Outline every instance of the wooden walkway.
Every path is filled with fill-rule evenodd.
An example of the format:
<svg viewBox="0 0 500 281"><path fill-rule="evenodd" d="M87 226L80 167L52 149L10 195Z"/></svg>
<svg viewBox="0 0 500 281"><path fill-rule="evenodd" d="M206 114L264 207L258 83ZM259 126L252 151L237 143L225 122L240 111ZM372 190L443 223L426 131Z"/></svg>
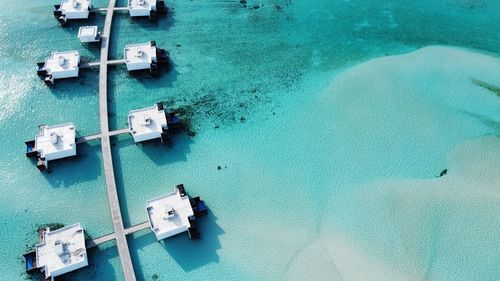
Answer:
<svg viewBox="0 0 500 281"><path fill-rule="evenodd" d="M89 12L108 12L108 10L119 11L128 11L128 7L115 7L111 8L107 7L109 8L94 8L89 10Z"/></svg>
<svg viewBox="0 0 500 281"><path fill-rule="evenodd" d="M112 136L115 136L123 134L130 133L130 129L128 128L125 128L117 130L113 131L110 131L109 134L110 138Z"/></svg>
<svg viewBox="0 0 500 281"><path fill-rule="evenodd" d="M97 61L99 62L88 62L80 63L79 66L80 69L84 69L94 67L99 67L101 63L101 62ZM110 65L116 65L123 64L125 63L125 59L120 59L118 60L111 60L107 61L107 64Z"/></svg>
<svg viewBox="0 0 500 281"><path fill-rule="evenodd" d="M99 108L101 136L101 144L106 186L110 211L114 230L114 237L117 247L125 281L136 281L136 278L125 234L118 196L116 186L111 150L109 126L107 98L107 81L109 45L109 41L113 16L114 8L116 4L116 0L110 0L109 3L103 29L101 45L101 50L99 70Z"/></svg>
<svg viewBox="0 0 500 281"><path fill-rule="evenodd" d="M145 229L149 228L149 221L147 221L133 226L129 228L125 229L125 235L128 235L139 231Z"/></svg>
<svg viewBox="0 0 500 281"><path fill-rule="evenodd" d="M77 144L88 142L95 140L101 139L102 134L95 134L93 135L85 136L77 138L76 141ZM124 128L122 129L117 130L113 131L110 131L108 134L110 137L128 133L130 132L129 128Z"/></svg>
<svg viewBox="0 0 500 281"><path fill-rule="evenodd" d="M107 64L110 65L114 65L123 64L125 63L125 59L121 59L117 60L108 60Z"/></svg>
<svg viewBox="0 0 500 281"><path fill-rule="evenodd" d="M76 144L84 143L87 142L99 139L101 138L101 134L97 134L93 135L87 136L77 138L76 140Z"/></svg>
<svg viewBox="0 0 500 281"><path fill-rule="evenodd" d="M102 236L98 238L94 239L89 239L85 241L86 243L86 247L87 249L92 248L98 245L103 243L108 242L115 239L115 235L114 233L110 233L110 234Z"/></svg>
<svg viewBox="0 0 500 281"><path fill-rule="evenodd" d="M97 238L91 239L87 239L86 242L86 247L87 249L92 248L100 244L111 241L116 239L116 237L115 233L111 233ZM124 230L125 235L133 234L133 233L149 228L149 223L150 222L146 221L145 222L138 224Z"/></svg>
<svg viewBox="0 0 500 281"><path fill-rule="evenodd" d="M94 67L98 67L100 64L100 62L82 62L84 63L80 63L78 67L81 69L89 68Z"/></svg>

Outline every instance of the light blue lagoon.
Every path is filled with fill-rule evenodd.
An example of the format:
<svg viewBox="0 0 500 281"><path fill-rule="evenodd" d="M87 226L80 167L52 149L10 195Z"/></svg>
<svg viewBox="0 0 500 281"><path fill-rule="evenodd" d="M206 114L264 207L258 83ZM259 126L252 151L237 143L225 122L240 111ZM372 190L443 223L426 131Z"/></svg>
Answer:
<svg viewBox="0 0 500 281"><path fill-rule="evenodd" d="M136 145L128 134L111 138L114 169L125 228L146 220L145 201L171 191L176 184L183 183L190 194L203 197L211 213L198 221L202 239L193 241L183 234L158 243L149 229L127 236L137 280L498 280L500 273L500 177L500 32L500 1L486 0L412 1L332 0L224 1L190 1L168 0L169 14L153 24L147 20L131 20L127 13L114 12L109 59L121 59L125 44L153 41L170 52L172 67L155 79L148 74L129 75L124 65L108 67L108 102L111 129L125 128L129 111L163 101L168 109L180 109L195 135L175 134L171 148L154 142ZM24 153L24 141L33 139L38 125L73 122L81 136L99 133L98 69L81 70L80 78L58 82L50 89L37 78L34 66L52 51L79 50L86 61L99 61L100 48L81 45L76 37L79 26L93 24L103 28L105 14L94 14L89 21L77 21L62 29L52 15L53 1L3 1L0 10L0 202L1 280L26 280L22 255L37 242L37 226L48 223L81 224L89 235L95 238L113 231L105 184L100 142L96 141L79 146L77 159L52 162L49 173L40 173ZM89 266L56 280L124 280L116 245L111 241L89 251ZM95 7L107 7L107 0L92 1ZM116 6L125 6L127 1L119 0Z"/></svg>

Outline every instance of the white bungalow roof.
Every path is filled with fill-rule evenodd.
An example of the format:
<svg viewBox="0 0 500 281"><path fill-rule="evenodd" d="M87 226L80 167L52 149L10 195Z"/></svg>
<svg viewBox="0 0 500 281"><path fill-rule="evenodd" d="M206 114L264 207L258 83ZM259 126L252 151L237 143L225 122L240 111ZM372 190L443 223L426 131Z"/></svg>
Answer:
<svg viewBox="0 0 500 281"><path fill-rule="evenodd" d="M135 44L130 45L126 45L124 51L124 58L127 64L143 63L147 63L149 64L156 60L156 47L151 45L151 41L147 43Z"/></svg>
<svg viewBox="0 0 500 281"><path fill-rule="evenodd" d="M43 242L36 246L36 259L37 267L44 267L46 278L58 276L62 274L88 265L87 254L85 244L84 231L80 224L76 224L53 231L45 231L43 235Z"/></svg>
<svg viewBox="0 0 500 281"><path fill-rule="evenodd" d="M128 117L129 128L132 135L137 136L144 135L148 135L154 132L161 134L163 129L168 127L167 121L164 110L159 110L157 105L149 107L130 111Z"/></svg>
<svg viewBox="0 0 500 281"><path fill-rule="evenodd" d="M150 226L158 239L166 238L181 232L187 231L190 226L189 217L194 215L188 196L181 197L180 193L177 188L175 191L169 194L149 200L147 204L147 209ZM169 211L173 211L173 215L169 215Z"/></svg>
<svg viewBox="0 0 500 281"><path fill-rule="evenodd" d="M98 31L98 27L96 26L83 26L79 28L78 36L79 38L84 37L91 37L95 38L97 35Z"/></svg>
<svg viewBox="0 0 500 281"><path fill-rule="evenodd" d="M90 6L91 6L91 1L89 0L62 0L61 2L60 9L64 15L67 12L77 12L88 11Z"/></svg>
<svg viewBox="0 0 500 281"><path fill-rule="evenodd" d="M80 55L78 51L68 51L64 52L52 52L50 57L45 61L45 69L50 73L60 72L71 71L78 69L80 59Z"/></svg>
<svg viewBox="0 0 500 281"><path fill-rule="evenodd" d="M71 123L62 124L53 126L43 125L39 126L39 131L35 138L35 146L36 150L40 153L40 157L43 158L50 154L66 151L72 150L75 145L76 131L74 125Z"/></svg>
<svg viewBox="0 0 500 281"><path fill-rule="evenodd" d="M128 3L129 10L145 10L150 11L152 6L155 7L156 7L156 0L129 0Z"/></svg>

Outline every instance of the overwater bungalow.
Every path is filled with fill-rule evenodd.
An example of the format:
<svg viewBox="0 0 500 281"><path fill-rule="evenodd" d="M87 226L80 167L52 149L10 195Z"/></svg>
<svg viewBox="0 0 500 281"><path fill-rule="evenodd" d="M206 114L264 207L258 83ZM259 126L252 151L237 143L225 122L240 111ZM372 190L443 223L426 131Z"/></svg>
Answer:
<svg viewBox="0 0 500 281"><path fill-rule="evenodd" d="M49 86L54 85L56 79L61 79L65 78L78 77L79 71L80 55L78 51L74 50L75 51L57 52L52 52L50 56L43 62L37 63L37 75L43 79L44 83Z"/></svg>
<svg viewBox="0 0 500 281"><path fill-rule="evenodd" d="M198 239L200 235L195 223L197 217L205 216L208 212L204 201L198 197L190 199L185 190L184 185L181 184L176 187L173 192L150 200L147 203L146 209L150 228L155 235L158 241L178 234L184 232L188 232L189 237L192 239Z"/></svg>
<svg viewBox="0 0 500 281"><path fill-rule="evenodd" d="M71 123L62 124L53 126L44 125L40 125L38 132L34 140L25 142L26 146L26 156L30 158L37 158L37 168L42 171L47 169L49 161L74 156L77 154L76 145L76 131L75 126Z"/></svg>
<svg viewBox="0 0 500 281"><path fill-rule="evenodd" d="M167 10L164 1L150 0L128 0L128 7L129 13L131 17L148 17L152 21L156 21L158 17L158 14L166 13Z"/></svg>
<svg viewBox="0 0 500 281"><path fill-rule="evenodd" d="M40 242L36 247L35 251L24 255L26 268L26 271L30 273L39 270L44 273L46 280L52 280L56 277L75 270L88 266L87 252L85 242L84 231L80 224L76 224L65 227L52 231L48 228L40 232Z"/></svg>
<svg viewBox="0 0 500 281"><path fill-rule="evenodd" d="M169 55L167 51L156 47L156 41L152 41L147 43L136 44L126 45L124 49L124 58L128 71L147 70L149 69L150 73L154 75L159 73L159 66L167 64L169 59Z"/></svg>
<svg viewBox="0 0 500 281"><path fill-rule="evenodd" d="M182 125L181 121L176 117L174 113L167 113L164 108L163 103L160 102L150 107L129 111L128 118L128 124L130 132L136 143L160 138L163 143L169 143L170 139L169 130L175 129Z"/></svg>
<svg viewBox="0 0 500 281"><path fill-rule="evenodd" d="M55 18L58 20L61 25L66 25L68 20L77 19L87 19L89 15L89 11L91 7L91 0L62 0L59 5L54 5L54 9L53 13Z"/></svg>
<svg viewBox="0 0 500 281"><path fill-rule="evenodd" d="M98 30L98 26L83 26L79 28L78 37L81 43L87 43L100 42L101 40L101 35Z"/></svg>

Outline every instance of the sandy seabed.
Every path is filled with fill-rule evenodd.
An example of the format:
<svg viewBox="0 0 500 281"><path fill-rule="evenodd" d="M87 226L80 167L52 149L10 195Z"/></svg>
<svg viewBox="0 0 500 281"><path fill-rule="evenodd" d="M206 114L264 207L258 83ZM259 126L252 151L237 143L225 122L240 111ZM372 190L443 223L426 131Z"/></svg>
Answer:
<svg viewBox="0 0 500 281"><path fill-rule="evenodd" d="M336 77L331 87L321 98L324 109L328 109L336 129L334 136L342 135L356 138L358 142L342 150L355 159L366 159L365 163L357 161L357 173L390 168L398 165L418 171L405 177L389 176L385 179L374 179L355 185L340 199L332 197L332 203L323 220L319 237L295 252L288 263L284 279L289 280L499 280L500 245L498 241L500 234L500 99L490 87L500 84L500 59L458 48L442 47L427 47L406 55L375 59L352 68ZM424 160L443 154L447 156L442 167L448 172L440 178L436 165ZM436 176L429 176L426 166L435 170ZM477 84L478 80L485 82L482 86ZM480 127L484 132L474 131Z"/></svg>

